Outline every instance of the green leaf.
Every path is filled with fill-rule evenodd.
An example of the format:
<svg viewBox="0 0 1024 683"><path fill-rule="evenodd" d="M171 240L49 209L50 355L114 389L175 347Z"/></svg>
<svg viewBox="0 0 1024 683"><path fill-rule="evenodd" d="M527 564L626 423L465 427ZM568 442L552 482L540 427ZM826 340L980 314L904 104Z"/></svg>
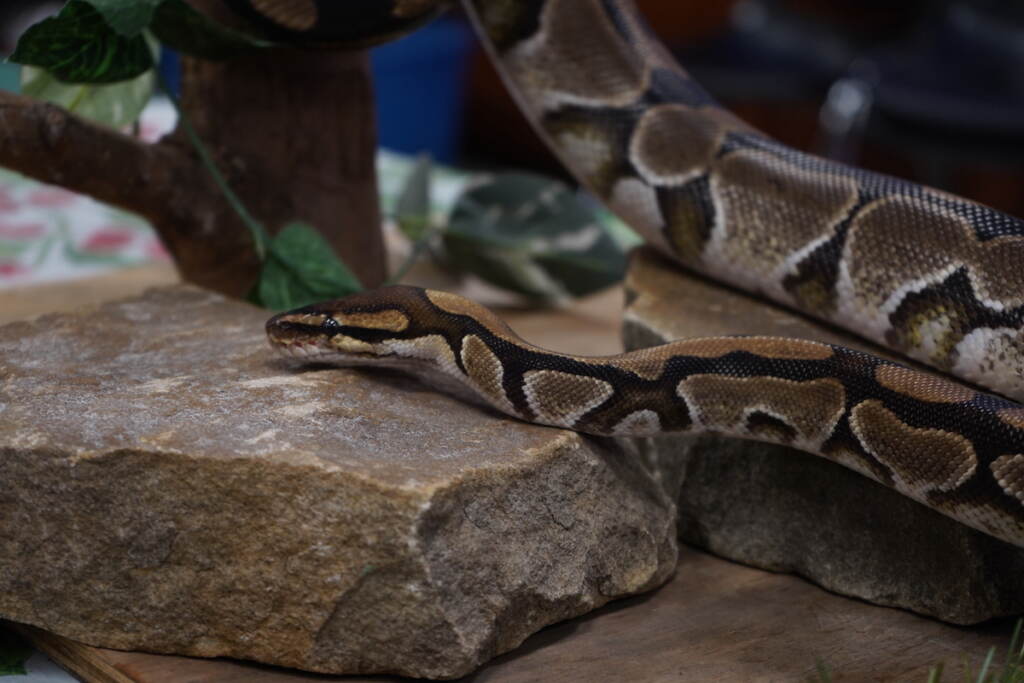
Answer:
<svg viewBox="0 0 1024 683"><path fill-rule="evenodd" d="M307 224L295 222L284 227L271 241L266 260L257 285L257 295L260 305L273 310L285 310L306 305L327 299L338 298L361 290L362 286L357 277L337 257L323 236Z"/></svg>
<svg viewBox="0 0 1024 683"><path fill-rule="evenodd" d="M0 257L5 258L11 258L19 256L31 247L31 243L10 241L0 238Z"/></svg>
<svg viewBox="0 0 1024 683"><path fill-rule="evenodd" d="M85 251L77 248L70 243L63 244L63 251L64 259L70 263L78 265L106 265L110 266L119 265L125 265L130 263L130 259L118 252L112 252L106 253L101 251L93 252Z"/></svg>
<svg viewBox="0 0 1024 683"><path fill-rule="evenodd" d="M213 60L225 59L257 50L276 46L275 43L260 39L226 27L197 11L181 0L164 0L156 9L151 27L153 34L164 44L186 54Z"/></svg>
<svg viewBox="0 0 1024 683"><path fill-rule="evenodd" d="M131 80L104 85L86 83L70 84L58 80L48 71L38 67L22 66L21 89L23 93L38 99L55 103L87 119L119 129L133 123L138 119L152 95L155 84L155 74L151 69Z"/></svg>
<svg viewBox="0 0 1024 683"><path fill-rule="evenodd" d="M151 23L154 11L163 0L84 0L95 7L102 15L110 27L122 36L130 38L138 35Z"/></svg>
<svg viewBox="0 0 1024 683"><path fill-rule="evenodd" d="M19 675L27 675L25 664L34 651L31 645L8 628L0 627L0 676Z"/></svg>
<svg viewBox="0 0 1024 683"><path fill-rule="evenodd" d="M60 80L72 83L110 83L132 79L153 67L153 57L145 39L140 35L128 38L117 34L94 7L83 0L70 0L57 16L48 18L32 26L22 35L10 60L17 63L45 68Z"/></svg>
<svg viewBox="0 0 1024 683"><path fill-rule="evenodd" d="M430 200L431 162L429 156L421 155L406 178L405 184L398 196L395 207L395 216L399 228L408 239L414 242L421 240L428 233L431 223L431 204Z"/></svg>
<svg viewBox="0 0 1024 683"><path fill-rule="evenodd" d="M557 301L572 296L583 296L619 281L626 267L625 253L586 204L562 182L533 174L509 173L496 176L467 190L457 202L444 235L444 246L449 260L456 266L493 284L541 302Z"/></svg>

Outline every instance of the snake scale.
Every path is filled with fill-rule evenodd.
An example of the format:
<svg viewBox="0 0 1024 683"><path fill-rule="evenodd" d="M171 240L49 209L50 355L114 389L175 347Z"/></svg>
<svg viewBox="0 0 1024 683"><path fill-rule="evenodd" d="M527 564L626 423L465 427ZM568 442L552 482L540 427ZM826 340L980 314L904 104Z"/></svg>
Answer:
<svg viewBox="0 0 1024 683"><path fill-rule="evenodd" d="M394 366L521 419L598 435L642 436L672 432L713 432L796 447L844 465L969 526L1024 548L1024 407L1015 401L1024 400L1024 222L954 195L807 155L764 136L723 109L675 63L628 0L463 0L479 34L523 111L577 179L661 251L694 270L854 332L1000 396L845 348L801 340L753 337L691 339L609 357L579 357L546 351L524 342L486 308L452 294L407 287L383 288L277 315L266 324L271 344L288 356L346 365ZM330 3L323 0L234 0L289 32L329 34ZM404 19L433 7L431 0L377 0Z"/></svg>

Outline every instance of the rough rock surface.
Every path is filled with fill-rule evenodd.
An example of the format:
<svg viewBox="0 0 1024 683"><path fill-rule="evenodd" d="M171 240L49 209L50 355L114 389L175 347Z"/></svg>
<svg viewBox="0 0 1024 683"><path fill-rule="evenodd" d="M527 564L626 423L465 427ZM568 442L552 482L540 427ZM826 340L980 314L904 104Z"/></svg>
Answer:
<svg viewBox="0 0 1024 683"><path fill-rule="evenodd" d="M669 578L676 560L675 506L653 477L614 442L516 422L435 394L403 376L295 367L271 354L263 338L264 311L180 285L76 315L56 315L0 328L0 615L98 646L204 656L228 656L323 672L352 673L388 672L439 678L463 675L545 625L586 612L614 598L652 589Z"/></svg>
<svg viewBox="0 0 1024 683"><path fill-rule="evenodd" d="M789 448L708 435L697 437L679 435L646 440L640 445L669 491L678 485L681 539L725 557L767 569L797 573L833 591L884 605L897 606L959 624L977 623L989 618L1024 612L1024 551L964 526L834 463ZM720 334L761 334L815 339L879 353L877 349L741 294L715 286L680 271L648 249L635 254L628 276L624 336L627 349L651 346L672 339Z"/></svg>

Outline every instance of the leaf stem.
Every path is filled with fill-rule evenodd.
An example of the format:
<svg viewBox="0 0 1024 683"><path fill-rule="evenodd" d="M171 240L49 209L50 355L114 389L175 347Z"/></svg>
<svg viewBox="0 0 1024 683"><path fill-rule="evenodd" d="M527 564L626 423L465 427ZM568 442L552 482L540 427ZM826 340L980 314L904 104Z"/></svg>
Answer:
<svg viewBox="0 0 1024 683"><path fill-rule="evenodd" d="M81 84L74 98L70 103L67 108L70 112L75 112L77 108L85 98L89 87L87 84Z"/></svg>
<svg viewBox="0 0 1024 683"><path fill-rule="evenodd" d="M211 155L197 133L163 75L157 70L157 74L161 87L172 104L178 116L179 122L200 158L201 162L225 197L232 208L249 230L252 236L255 250L260 261L265 262L269 236L263 225L252 216L236 193L232 190L227 181L217 167Z"/></svg>
<svg viewBox="0 0 1024 683"><path fill-rule="evenodd" d="M421 237L413 243L410 253L402 264L395 273L384 282L381 286L389 286L399 283L420 258L422 254L434 237L441 232L441 228L436 225L428 225L427 229Z"/></svg>

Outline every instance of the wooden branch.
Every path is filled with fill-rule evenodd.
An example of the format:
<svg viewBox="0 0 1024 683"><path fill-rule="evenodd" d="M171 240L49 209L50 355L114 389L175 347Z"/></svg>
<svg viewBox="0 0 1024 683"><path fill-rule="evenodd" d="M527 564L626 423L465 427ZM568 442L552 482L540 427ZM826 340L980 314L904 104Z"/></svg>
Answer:
<svg viewBox="0 0 1024 683"><path fill-rule="evenodd" d="M144 179L163 169L184 163L192 167L192 161L158 145L148 145L108 128L85 121L57 106L0 90L0 164L46 183L54 184L139 213L147 214L152 207L151 190Z"/></svg>
<svg viewBox="0 0 1024 683"><path fill-rule="evenodd" d="M150 221L173 256L184 279L228 294L244 295L259 269L249 233L233 214L201 165L189 151L170 143L149 144L84 120L55 105L0 90L0 164L38 180L57 185L139 214Z"/></svg>

